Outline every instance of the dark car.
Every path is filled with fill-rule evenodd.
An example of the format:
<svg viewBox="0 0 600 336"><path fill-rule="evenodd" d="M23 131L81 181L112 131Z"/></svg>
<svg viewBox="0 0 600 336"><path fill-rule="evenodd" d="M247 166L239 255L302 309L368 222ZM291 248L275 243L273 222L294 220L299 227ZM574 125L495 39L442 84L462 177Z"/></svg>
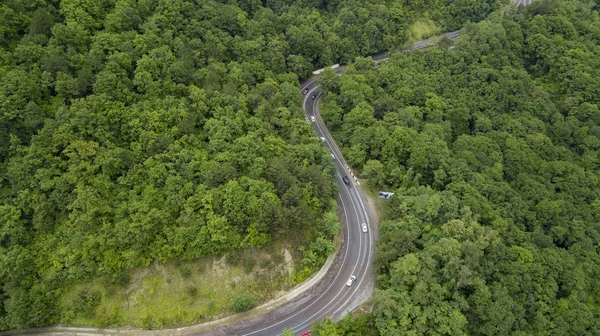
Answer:
<svg viewBox="0 0 600 336"><path fill-rule="evenodd" d="M343 176L343 178L342 178L344 183L347 185L350 185L350 181L348 177L349 176Z"/></svg>
<svg viewBox="0 0 600 336"><path fill-rule="evenodd" d="M381 61L377 60L379 61L376 61L376 65L379 66L381 65Z"/></svg>

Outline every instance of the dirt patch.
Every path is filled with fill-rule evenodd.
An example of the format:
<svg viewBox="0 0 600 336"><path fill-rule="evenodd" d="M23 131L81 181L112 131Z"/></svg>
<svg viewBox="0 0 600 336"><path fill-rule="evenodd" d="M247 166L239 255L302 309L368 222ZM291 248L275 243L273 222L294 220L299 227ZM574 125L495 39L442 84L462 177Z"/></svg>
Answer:
<svg viewBox="0 0 600 336"><path fill-rule="evenodd" d="M131 272L131 277L128 285L126 289L125 290L125 294L128 295L133 291L141 287L144 277L150 272L150 268L145 267L147 268L141 268Z"/></svg>
<svg viewBox="0 0 600 336"><path fill-rule="evenodd" d="M227 264L226 259L226 255L219 259L215 258L214 259L212 263L212 269L211 267L212 276L215 277L219 277L225 274L230 269L228 265Z"/></svg>
<svg viewBox="0 0 600 336"><path fill-rule="evenodd" d="M293 263L293 259L291 254L288 249L285 249L284 247L283 252L285 263L285 267L288 275L291 276L293 272L294 267Z"/></svg>

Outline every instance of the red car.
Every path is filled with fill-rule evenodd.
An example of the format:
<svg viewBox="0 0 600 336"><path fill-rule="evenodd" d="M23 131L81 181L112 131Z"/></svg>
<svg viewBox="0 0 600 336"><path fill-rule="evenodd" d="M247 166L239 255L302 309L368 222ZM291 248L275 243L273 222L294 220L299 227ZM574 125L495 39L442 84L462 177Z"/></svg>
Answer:
<svg viewBox="0 0 600 336"><path fill-rule="evenodd" d="M304 333L300 336L306 336L311 335L311 331L308 331Z"/></svg>

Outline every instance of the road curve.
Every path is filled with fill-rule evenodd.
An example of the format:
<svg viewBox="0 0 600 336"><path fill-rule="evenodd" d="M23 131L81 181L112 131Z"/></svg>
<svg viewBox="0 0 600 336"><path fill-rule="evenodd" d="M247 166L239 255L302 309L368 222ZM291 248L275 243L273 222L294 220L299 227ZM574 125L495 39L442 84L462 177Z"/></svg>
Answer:
<svg viewBox="0 0 600 336"><path fill-rule="evenodd" d="M223 335L264 336L280 335L284 328L292 329L296 335L309 330L314 321L328 316L335 320L339 319L370 297L374 286L374 275L371 267L374 253L374 243L376 231L375 215L369 211L368 201L352 179L347 186L342 180L342 176L350 176L346 163L339 149L319 116L318 103L320 92L315 78L304 81L301 91L308 91L303 98L303 106L306 113L306 119L313 127L319 138L325 138L324 144L333 155L332 160L336 168L336 181L340 190L338 201L343 213L341 218L342 228L340 235L340 249L328 271L322 279L300 296L284 304L275 310L255 319L241 322L235 325L223 327L199 335L219 336ZM351 275L357 276L354 284L350 287L345 284ZM368 226L367 232L362 232L361 224L365 222ZM314 94L317 99L311 99ZM315 121L311 121L313 116Z"/></svg>

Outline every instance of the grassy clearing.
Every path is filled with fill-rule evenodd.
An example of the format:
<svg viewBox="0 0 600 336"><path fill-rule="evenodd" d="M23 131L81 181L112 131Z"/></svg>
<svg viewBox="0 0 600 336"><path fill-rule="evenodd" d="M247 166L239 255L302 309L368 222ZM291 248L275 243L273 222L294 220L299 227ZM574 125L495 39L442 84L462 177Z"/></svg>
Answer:
<svg viewBox="0 0 600 336"><path fill-rule="evenodd" d="M76 325L88 325L101 327L112 326L128 326L149 329L194 324L216 319L234 313L232 305L235 299L241 296L251 298L256 306L275 298L282 292L292 287L291 273L299 256L297 250L292 248L293 244L278 242L267 248L232 252L220 258L209 257L189 262L174 261L164 264L153 264L147 267L130 270L119 284L109 284L101 279L89 283L73 286L62 298L62 323Z"/></svg>
<svg viewBox="0 0 600 336"><path fill-rule="evenodd" d="M436 25L431 19L423 18L413 23L409 28L409 42L411 43L431 37L439 33L439 29Z"/></svg>

